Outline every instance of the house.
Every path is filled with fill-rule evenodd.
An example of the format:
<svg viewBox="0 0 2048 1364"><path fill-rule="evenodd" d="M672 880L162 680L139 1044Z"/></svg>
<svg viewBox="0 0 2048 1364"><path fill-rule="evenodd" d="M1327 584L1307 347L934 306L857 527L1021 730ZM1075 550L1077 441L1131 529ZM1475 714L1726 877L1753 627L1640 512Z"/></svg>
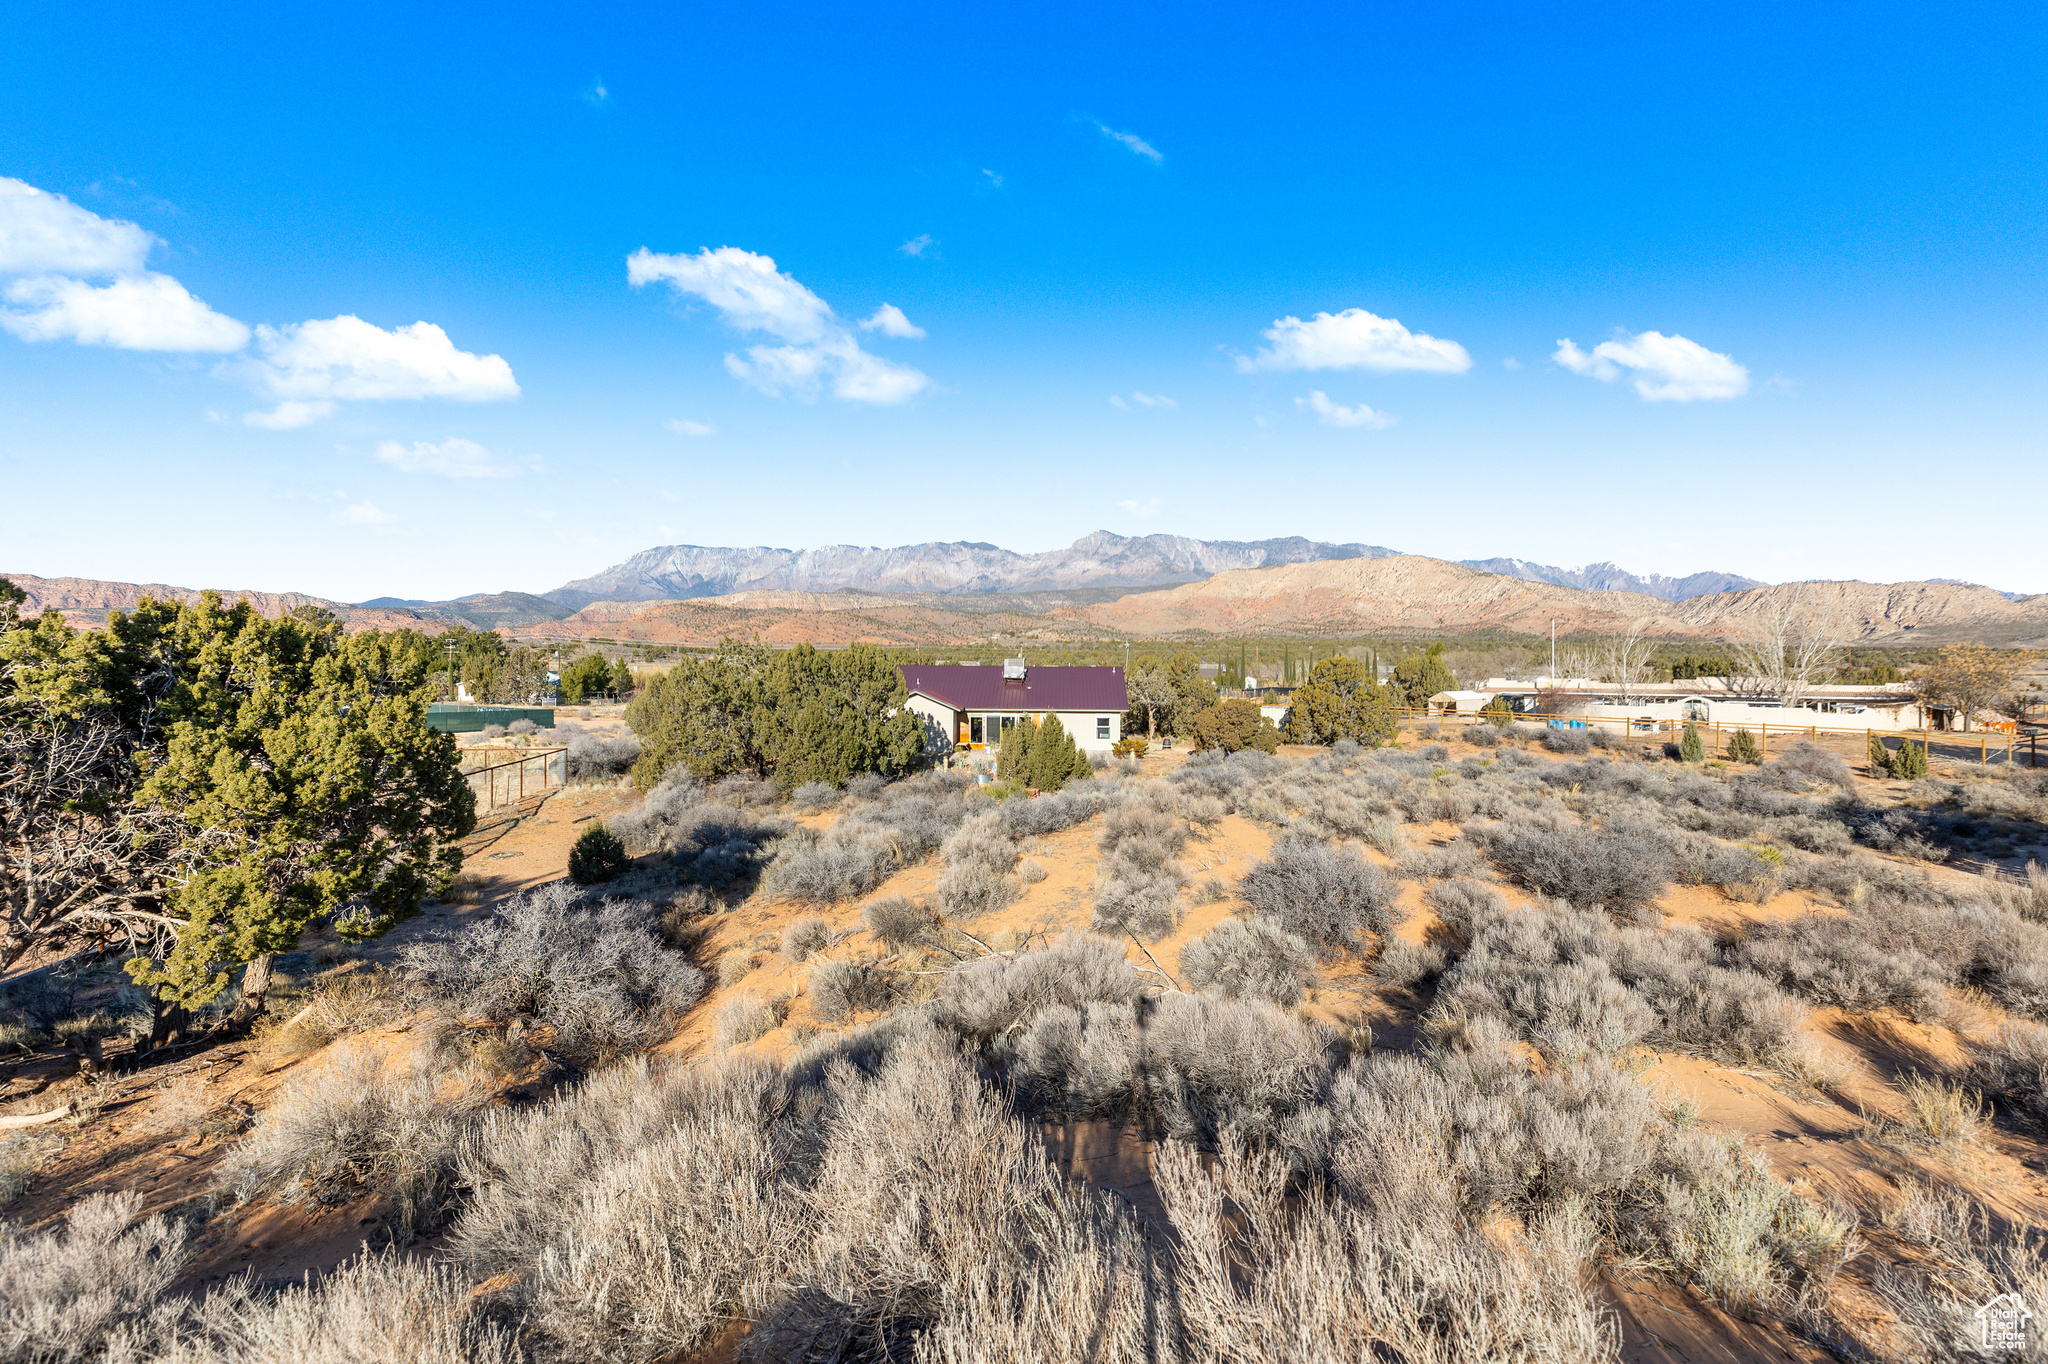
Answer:
<svg viewBox="0 0 2048 1364"><path fill-rule="evenodd" d="M1130 704L1122 667L1030 667L1021 659L1010 659L1000 665L898 665L909 694L908 705L923 720L931 753L944 753L963 743L973 750L987 750L1000 745L1003 732L1027 715L1040 724L1049 716L1057 718L1083 752L1107 752L1121 739L1121 724Z"/></svg>

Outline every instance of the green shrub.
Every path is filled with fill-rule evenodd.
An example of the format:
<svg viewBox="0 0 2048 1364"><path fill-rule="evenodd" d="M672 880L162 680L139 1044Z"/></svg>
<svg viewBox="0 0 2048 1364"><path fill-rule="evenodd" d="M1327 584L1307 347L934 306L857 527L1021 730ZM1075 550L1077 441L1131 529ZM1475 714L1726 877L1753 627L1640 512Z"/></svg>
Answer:
<svg viewBox="0 0 2048 1364"><path fill-rule="evenodd" d="M1762 763L1764 755L1756 735L1745 729L1736 729L1729 734L1725 746L1726 757L1731 761L1753 764Z"/></svg>
<svg viewBox="0 0 2048 1364"><path fill-rule="evenodd" d="M1705 751L1703 742L1696 726L1689 723L1684 726L1683 734L1679 747L1682 760L1689 763L1699 763L1705 760Z"/></svg>
<svg viewBox="0 0 2048 1364"><path fill-rule="evenodd" d="M579 885L591 885L612 880L624 870L628 861L625 847L619 838L603 823L594 823L579 836L571 850L568 863L569 877Z"/></svg>
<svg viewBox="0 0 2048 1364"><path fill-rule="evenodd" d="M1494 726L1503 729L1511 727L1515 722L1514 711L1504 696L1495 696L1480 712L1481 717Z"/></svg>
<svg viewBox="0 0 2048 1364"><path fill-rule="evenodd" d="M1910 738L1903 742L1901 747L1893 757L1892 767L1893 775L1902 780L1915 780L1926 777L1930 772L1925 741L1916 746Z"/></svg>
<svg viewBox="0 0 2048 1364"><path fill-rule="evenodd" d="M1281 737L1270 720L1265 718L1256 702L1236 698L1223 701L1195 715L1189 725L1197 751L1220 750L1227 754L1254 748L1269 754L1276 752Z"/></svg>
<svg viewBox="0 0 2048 1364"><path fill-rule="evenodd" d="M1873 732L1868 736L1867 747L1867 755L1871 777L1890 776L1893 771L1893 756L1881 737Z"/></svg>

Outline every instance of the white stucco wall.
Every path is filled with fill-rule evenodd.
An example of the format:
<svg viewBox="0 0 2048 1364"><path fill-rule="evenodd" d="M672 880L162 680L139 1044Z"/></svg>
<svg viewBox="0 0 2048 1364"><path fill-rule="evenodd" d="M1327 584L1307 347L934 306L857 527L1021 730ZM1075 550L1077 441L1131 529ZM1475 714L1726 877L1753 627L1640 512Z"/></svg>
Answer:
<svg viewBox="0 0 2048 1364"><path fill-rule="evenodd" d="M1048 713L1046 719L1058 719L1081 751L1107 753L1121 738L1121 722L1123 717L1120 713L1090 711L1086 712L1070 711ZM1097 739L1097 719L1106 715L1109 721L1109 738Z"/></svg>
<svg viewBox="0 0 2048 1364"><path fill-rule="evenodd" d="M1919 731L1925 722L1916 704L1885 707L1872 706L1860 713L1819 712L1805 707L1754 706L1742 701L1704 699L1707 716L1701 723L1733 726L1766 724L1775 728L1817 727L1821 730L1874 730L1882 732ZM1661 700L1654 703L1637 701L1626 706L1595 703L1584 705L1572 713L1590 719L1617 719L1623 716L1664 721L1680 721L1687 718L1686 702Z"/></svg>
<svg viewBox="0 0 2048 1364"><path fill-rule="evenodd" d="M951 707L923 695L913 694L907 700L907 707L923 721L926 734L928 752L936 754L952 751L958 732L959 712L954 711Z"/></svg>

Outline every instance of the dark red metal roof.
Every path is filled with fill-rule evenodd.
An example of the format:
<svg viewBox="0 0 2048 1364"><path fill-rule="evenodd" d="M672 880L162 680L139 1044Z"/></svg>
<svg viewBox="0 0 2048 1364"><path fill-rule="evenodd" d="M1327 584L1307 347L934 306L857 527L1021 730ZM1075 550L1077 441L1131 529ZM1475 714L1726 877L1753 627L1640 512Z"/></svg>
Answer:
<svg viewBox="0 0 2048 1364"><path fill-rule="evenodd" d="M898 665L908 689L965 711L1070 711L1125 712L1130 707L1122 668L1118 667L1028 667L1023 681L1005 679L1001 665Z"/></svg>

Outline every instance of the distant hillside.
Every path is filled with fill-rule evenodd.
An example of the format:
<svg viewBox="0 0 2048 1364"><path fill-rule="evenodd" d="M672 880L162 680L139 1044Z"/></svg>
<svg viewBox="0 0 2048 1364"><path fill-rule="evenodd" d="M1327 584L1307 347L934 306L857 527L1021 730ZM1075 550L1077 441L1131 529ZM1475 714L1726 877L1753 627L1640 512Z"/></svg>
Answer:
<svg viewBox="0 0 2048 1364"><path fill-rule="evenodd" d="M1565 569L1512 558L1458 561L1461 567L1528 580L1582 589L1638 593L1676 602L1697 596L1744 590L1768 585L1758 580L1720 571L1704 571L1677 578L1656 574L1641 576L1629 572L1608 561L1574 569Z"/></svg>
<svg viewBox="0 0 2048 1364"><path fill-rule="evenodd" d="M357 604L359 609L403 609L413 611L425 617L482 630L533 625L560 620L572 614L574 609L540 597L516 591L487 594L474 594L443 602L385 597Z"/></svg>
<svg viewBox="0 0 2048 1364"><path fill-rule="evenodd" d="M763 589L955 594L1024 592L1109 587L1131 588L1198 581L1220 571L1308 561L1379 557L1396 551L1365 544L1331 544L1295 537L1251 542L1207 541L1168 535L1125 537L1099 530L1063 550L1026 555L978 542L931 543L893 548L832 546L811 550L666 546L647 550L593 577L573 581L543 595L576 610L597 601L683 600Z"/></svg>
<svg viewBox="0 0 2048 1364"><path fill-rule="evenodd" d="M1554 617L1561 632L1616 632L1640 618L1654 635L1726 637L1773 595L1795 589L1789 586L1756 588L1669 602L1644 594L1573 588L1480 572L1444 561L1404 556L1366 561L1314 563L1219 574L1203 582L1080 610L1076 614L1095 626L1152 635L1201 633L1215 635L1269 632L1355 634L1386 632L1459 634L1483 632L1544 633ZM1990 588L1925 583L1877 584L1838 582L1817 584L1841 602L1852 642L1875 644L1972 642L2048 648L2048 594L2012 601Z"/></svg>
<svg viewBox="0 0 2048 1364"><path fill-rule="evenodd" d="M26 610L35 613L55 609L74 625L95 626L103 624L111 610L132 610L143 597L198 604L203 590L160 584L136 584L64 577L48 579L26 574L2 574L27 594ZM277 617L305 604L333 611L350 629L382 629L411 628L438 634L446 625L410 609L379 606L358 606L293 592L278 593L233 589L217 589L225 603L249 600L263 615Z"/></svg>

